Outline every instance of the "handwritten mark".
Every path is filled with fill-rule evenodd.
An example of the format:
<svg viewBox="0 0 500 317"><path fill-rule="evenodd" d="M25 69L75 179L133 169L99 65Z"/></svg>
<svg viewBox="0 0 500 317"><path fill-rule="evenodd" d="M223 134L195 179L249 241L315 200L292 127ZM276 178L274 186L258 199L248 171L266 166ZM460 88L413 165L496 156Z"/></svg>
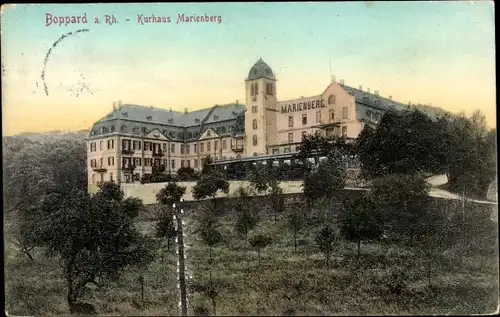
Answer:
<svg viewBox="0 0 500 317"><path fill-rule="evenodd" d="M51 52L52 54L52 49L54 49L61 41L67 37L74 35L81 32L88 32L91 30L87 29L81 29L74 32L70 32L62 35L57 41L53 43L52 47L49 49L45 57L44 62L44 66L42 71L41 78L43 82L45 92L47 96L49 95L48 90L48 88L45 80L46 70L47 65Z"/></svg>

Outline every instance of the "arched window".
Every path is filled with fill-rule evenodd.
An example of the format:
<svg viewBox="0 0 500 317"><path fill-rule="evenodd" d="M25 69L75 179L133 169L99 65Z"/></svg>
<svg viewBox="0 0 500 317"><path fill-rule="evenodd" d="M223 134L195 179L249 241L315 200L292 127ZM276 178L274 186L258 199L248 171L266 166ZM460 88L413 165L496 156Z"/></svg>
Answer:
<svg viewBox="0 0 500 317"><path fill-rule="evenodd" d="M178 133L177 136L178 139L182 139L182 133Z"/></svg>
<svg viewBox="0 0 500 317"><path fill-rule="evenodd" d="M187 135L190 140L192 137L192 133L190 132L188 132Z"/></svg>
<svg viewBox="0 0 500 317"><path fill-rule="evenodd" d="M233 128L233 126L229 126L228 128L228 132L232 132Z"/></svg>
<svg viewBox="0 0 500 317"><path fill-rule="evenodd" d="M331 95L328 99L328 104L330 105L334 105L336 102L336 97L335 95Z"/></svg>
<svg viewBox="0 0 500 317"><path fill-rule="evenodd" d="M270 87L270 95L274 95L274 86L271 82Z"/></svg>
<svg viewBox="0 0 500 317"><path fill-rule="evenodd" d="M127 127L128 126L124 125L122 126L121 127L121 132L126 132L127 131Z"/></svg>
<svg viewBox="0 0 500 317"><path fill-rule="evenodd" d="M222 127L221 129L222 133L226 133L226 127Z"/></svg>
<svg viewBox="0 0 500 317"><path fill-rule="evenodd" d="M253 121L253 128L254 130L257 129L257 121L255 118Z"/></svg>
<svg viewBox="0 0 500 317"><path fill-rule="evenodd" d="M110 126L110 131L113 132L115 131L115 126L113 125L114 126Z"/></svg>
<svg viewBox="0 0 500 317"><path fill-rule="evenodd" d="M255 83L255 95L258 95L258 85L259 84Z"/></svg>
<svg viewBox="0 0 500 317"><path fill-rule="evenodd" d="M366 113L367 116L369 120L372 120L373 114L371 110L368 110Z"/></svg>
<svg viewBox="0 0 500 317"><path fill-rule="evenodd" d="M168 134L170 138L174 138L174 134L171 130Z"/></svg>
<svg viewBox="0 0 500 317"><path fill-rule="evenodd" d="M147 128L146 127L142 127L142 132L145 133L147 132Z"/></svg>
<svg viewBox="0 0 500 317"><path fill-rule="evenodd" d="M256 146L257 144L257 137L255 134L253 137L253 145Z"/></svg>
<svg viewBox="0 0 500 317"><path fill-rule="evenodd" d="M254 84L251 84L251 95L252 97L255 93L254 86Z"/></svg>

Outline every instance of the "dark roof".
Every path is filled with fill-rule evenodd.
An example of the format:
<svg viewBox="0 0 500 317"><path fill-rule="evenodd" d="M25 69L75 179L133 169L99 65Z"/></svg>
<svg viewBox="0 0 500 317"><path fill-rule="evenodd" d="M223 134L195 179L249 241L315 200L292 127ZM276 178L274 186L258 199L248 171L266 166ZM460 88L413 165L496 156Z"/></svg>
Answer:
<svg viewBox="0 0 500 317"><path fill-rule="evenodd" d="M275 75L272 69L260 58L252 67L249 72L249 74L247 80L253 80L261 78L266 78L275 80Z"/></svg>

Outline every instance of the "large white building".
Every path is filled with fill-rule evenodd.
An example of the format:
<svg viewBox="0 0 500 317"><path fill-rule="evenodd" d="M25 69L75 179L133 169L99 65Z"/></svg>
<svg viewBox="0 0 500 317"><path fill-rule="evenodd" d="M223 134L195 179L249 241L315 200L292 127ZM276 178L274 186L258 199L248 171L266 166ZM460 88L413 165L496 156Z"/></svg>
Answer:
<svg viewBox="0 0 500 317"><path fill-rule="evenodd" d="M332 134L355 139L366 124L375 124L380 121L383 113L391 108L401 110L408 106L380 96L377 91L365 91L346 86L343 81L333 82L316 96L304 97L291 100L278 101L275 72L260 58L251 68L245 81L246 97L245 105L236 102L231 104L219 105L191 112L181 112L158 108L130 104L114 103L112 111L93 125L87 140L89 184L96 184L103 181L132 182L139 181L142 175L152 173L154 168L164 169L168 173L174 173L181 167L191 167L197 170L201 168L201 160L210 154L216 161L238 159L244 157L297 152L303 134L310 133Z"/></svg>

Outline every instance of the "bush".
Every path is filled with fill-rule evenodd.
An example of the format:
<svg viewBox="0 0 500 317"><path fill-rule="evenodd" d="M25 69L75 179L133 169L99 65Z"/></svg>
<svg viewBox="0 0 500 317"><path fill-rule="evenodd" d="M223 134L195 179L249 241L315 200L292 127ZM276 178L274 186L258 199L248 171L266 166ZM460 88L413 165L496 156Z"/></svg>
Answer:
<svg viewBox="0 0 500 317"><path fill-rule="evenodd" d="M410 281L410 276L404 268L400 267L395 267L386 278L385 285L391 294L399 295L407 288Z"/></svg>

